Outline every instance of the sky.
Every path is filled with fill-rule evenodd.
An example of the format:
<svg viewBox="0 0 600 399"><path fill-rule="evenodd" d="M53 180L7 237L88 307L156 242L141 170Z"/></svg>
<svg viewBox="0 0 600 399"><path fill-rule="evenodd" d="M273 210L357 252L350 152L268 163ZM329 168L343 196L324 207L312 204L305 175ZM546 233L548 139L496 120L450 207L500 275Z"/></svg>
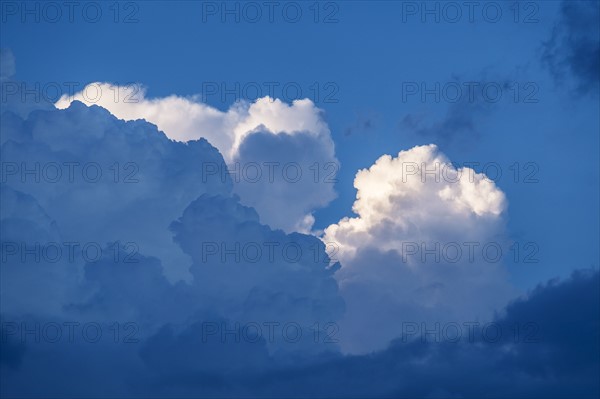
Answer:
<svg viewBox="0 0 600 399"><path fill-rule="evenodd" d="M600 3L596 1L363 1L249 2L227 1L18 2L2 0L0 33L1 161L1 304L0 394L7 397L511 397L597 397L600 391L599 257Z"/></svg>

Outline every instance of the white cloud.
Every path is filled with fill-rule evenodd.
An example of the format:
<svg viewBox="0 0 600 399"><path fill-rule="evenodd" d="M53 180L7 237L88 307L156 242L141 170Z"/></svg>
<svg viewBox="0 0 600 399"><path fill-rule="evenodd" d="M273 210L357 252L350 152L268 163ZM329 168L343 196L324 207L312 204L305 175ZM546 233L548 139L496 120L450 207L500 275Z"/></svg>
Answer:
<svg viewBox="0 0 600 399"><path fill-rule="evenodd" d="M337 163L329 128L322 118L322 111L309 99L296 100L291 105L269 97L261 98L252 103L243 101L237 102L224 112L203 103L196 97L185 98L173 95L162 98L146 98L146 89L138 85L117 86L106 83L91 83L80 92L71 96L63 95L55 105L59 110L68 107L75 99L89 106L98 105L108 110L118 118L126 120L144 119L154 124L170 138L179 141L186 141L203 137L218 149L232 170L237 165L243 172L249 164L258 163L264 176L256 182L242 175L239 183L233 190L240 195L243 202L257 209L263 221L275 228L280 228L286 231L310 231L313 221L312 213L316 208L327 205L335 196L332 183L320 181L315 182L309 166L316 164L322 169L329 163ZM301 183L288 181L279 169L273 182L267 176L268 164L282 158L296 162L295 157L304 162L298 162L303 175ZM278 141L261 136L273 152L266 154L260 150L260 142L243 151L245 141L259 133L283 137ZM309 196L298 195L290 196L285 193L297 191L298 187L312 183ZM290 146L289 141L294 141L293 136L304 142L304 146ZM285 219L280 213L282 209L286 210ZM261 191L260 197L252 194ZM285 153L292 148L295 153Z"/></svg>
<svg viewBox="0 0 600 399"><path fill-rule="evenodd" d="M181 97L174 95L162 98L146 98L146 88L140 85L117 86L107 83L94 82L89 84L81 91L71 96L64 94L54 105L60 109L66 108L74 101L79 101L89 106L98 105L108 110L119 119L128 120L144 119L154 124L172 139L179 141L186 141L202 137L218 148L228 163L234 159L243 140L258 129L276 134L285 133L292 134L306 132L316 137L329 137L329 130L326 123L322 120L320 111L310 99L295 100L291 105L270 97L259 98L253 103L242 101L233 104L229 110L224 112L200 102L197 96Z"/></svg>
<svg viewBox="0 0 600 399"><path fill-rule="evenodd" d="M341 261L342 267L336 275L347 305L347 313L341 327L349 336L344 349L351 352L364 352L384 347L392 339L402 334L402 322L457 322L489 319L512 292L506 281L505 272L501 261L493 262L482 254L481 247L489 243L503 245L503 213L507 205L505 195L492 181L468 168L454 168L434 144L400 152L397 157L383 155L370 168L358 171L354 184L358 191L353 208L358 217L345 218L325 229L323 241L338 249L332 256ZM469 245L473 242L477 243L470 258ZM457 243L462 252L455 262L456 248Z"/></svg>
<svg viewBox="0 0 600 399"><path fill-rule="evenodd" d="M463 235L476 237L481 229L498 222L507 205L505 195L491 180L469 168L454 168L448 159L433 145L420 146L401 152L395 158L384 154L368 169L359 170L353 184L358 191L353 210L359 217L345 218L325 229L324 239L341 245L339 257L344 260L353 255L358 247L373 246L385 251L399 248L402 241L441 238L445 231L463 230Z"/></svg>

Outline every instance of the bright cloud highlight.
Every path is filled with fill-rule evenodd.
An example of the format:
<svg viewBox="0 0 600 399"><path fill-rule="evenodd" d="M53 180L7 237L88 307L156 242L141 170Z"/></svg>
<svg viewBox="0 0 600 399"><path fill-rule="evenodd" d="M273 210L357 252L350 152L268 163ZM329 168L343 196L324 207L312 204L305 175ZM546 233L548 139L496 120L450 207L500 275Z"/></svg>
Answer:
<svg viewBox="0 0 600 399"><path fill-rule="evenodd" d="M67 108L73 101L80 101L89 106L97 105L106 109L118 118L126 121L143 119L154 124L170 138L179 142L205 138L222 153L226 163L222 168L231 170L239 175L234 190L241 198L244 203L257 209L265 223L288 232L294 231L307 232L311 230L314 219L311 212L326 205L336 197L332 183L314 178L312 171L315 167L321 169L334 165L336 172L339 164L335 156L334 144L328 127L322 117L322 111L309 99L296 100L291 105L269 97L261 98L252 103L241 101L234 103L225 113L199 101L198 97L181 97L173 95L162 98L147 98L145 88L138 85L118 86L107 83L92 83L73 96L63 95L55 105L59 109ZM278 165L272 165L273 156L282 158ZM215 165L205 165L205 171L214 171ZM288 173L293 168L294 176L290 177ZM285 217L280 217L283 209L286 213ZM290 193L296 199L290 202ZM264 148L269 148L269 153L265 154ZM298 196L298 192L310 194ZM256 178L256 169L261 176ZM267 176L274 171L273 178ZM296 180L298 170L301 176Z"/></svg>

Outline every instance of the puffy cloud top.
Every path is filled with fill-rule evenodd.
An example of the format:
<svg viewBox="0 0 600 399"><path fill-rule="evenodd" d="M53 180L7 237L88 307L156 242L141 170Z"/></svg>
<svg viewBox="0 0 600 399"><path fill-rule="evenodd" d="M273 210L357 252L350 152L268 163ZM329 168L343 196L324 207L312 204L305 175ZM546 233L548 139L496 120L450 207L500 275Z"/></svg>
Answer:
<svg viewBox="0 0 600 399"><path fill-rule="evenodd" d="M448 231L455 231L459 225L463 232L479 232L486 226L497 223L507 204L505 195L490 179L468 167L455 168L451 163L438 149L436 145L432 144L402 151L395 157L383 155L370 168L359 170L353 183L358 192L352 209L359 217L345 218L325 230L324 241L339 243L341 259L356 252L357 247L371 245L384 250L399 248L401 240L439 239Z"/></svg>
<svg viewBox="0 0 600 399"><path fill-rule="evenodd" d="M326 228L323 238L334 258L341 261L342 267L335 275L347 304L347 310L340 327L349 333L342 349L350 352L367 352L384 347L401 332L403 322L490 320L495 310L514 293L507 281L506 271L501 262L488 262L480 249L489 243L496 244L504 242L502 214L506 208L506 196L491 180L467 167L455 168L434 144L399 152L398 157L382 156L370 168L358 171L354 183L357 193L353 209L359 216L345 218ZM446 251L453 254L445 258Z"/></svg>
<svg viewBox="0 0 600 399"><path fill-rule="evenodd" d="M251 103L244 101L237 102L224 112L203 103L196 97L185 98L174 95L162 98L147 98L145 88L139 85L117 86L106 83L92 83L73 96L63 95L55 105L58 109L65 109L74 101L103 107L117 117L128 121L143 119L154 124L170 138L179 141L187 141L205 138L218 149L225 159L225 163L205 165L205 171L217 170L221 176L229 171L236 174L234 190L241 198L242 202L257 209L263 221L274 227L288 231L310 232L314 221L312 214L315 210L328 204L335 196L333 184L314 177L315 164L321 173L332 165L337 173L339 163L335 156L334 146L329 129L322 117L322 111L309 99L295 100L291 105L269 97L260 98ZM293 168L294 176L290 178L286 173ZM299 190L310 195L298 195ZM296 180L296 173L301 177Z"/></svg>
<svg viewBox="0 0 600 399"><path fill-rule="evenodd" d="M97 105L107 109L118 118L126 120L144 119L155 124L171 138L180 141L186 141L204 137L219 149L228 162L234 159L244 138L259 128L277 134L284 132L291 134L299 132L307 132L314 136L329 136L329 129L321 117L321 112L310 99L295 100L291 105L270 97L259 98L253 103L242 101L235 103L228 111L224 112L201 102L197 96L187 98L174 95L162 98L146 98L146 88L138 84L126 86L118 86L107 83L95 82L89 84L79 92L72 95L64 94L55 105L58 109L64 109L74 101L79 101L87 105Z"/></svg>

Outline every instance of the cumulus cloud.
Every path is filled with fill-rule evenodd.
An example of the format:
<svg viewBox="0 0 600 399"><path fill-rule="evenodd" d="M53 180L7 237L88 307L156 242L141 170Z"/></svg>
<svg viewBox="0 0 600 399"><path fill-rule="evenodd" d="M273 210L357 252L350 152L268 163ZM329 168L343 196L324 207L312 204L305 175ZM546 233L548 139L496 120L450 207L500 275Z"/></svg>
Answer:
<svg viewBox="0 0 600 399"><path fill-rule="evenodd" d="M216 149L203 139L181 143L170 140L154 126L143 121L122 122L100 107L87 107L76 101L68 109L33 112L24 120L9 112L5 112L1 122L2 136L7 138L0 149L3 161L2 181L12 188L33 197L52 218L60 223L61 240L103 244L116 240L131 244L131 250L162 258L167 276L175 280L190 277L187 273L190 261L172 242L168 226L193 199L206 192L227 194L231 192L231 180L203 175L202 166L205 162L222 163L223 159Z"/></svg>
<svg viewBox="0 0 600 399"><path fill-rule="evenodd" d="M295 353L283 358L268 352L264 338L253 341L225 342L213 335L202 341L203 328L201 321L179 330L169 325L147 336L138 344L118 345L111 343L112 336L95 344L73 343L19 342L20 335L3 331L7 338L0 353L1 393L8 396L46 397L49 391L81 397L113 396L194 397L202 396L219 397L243 396L264 397L287 397L292 391L296 396L309 397L478 397L518 398L557 397L595 398L600 393L598 352L599 275L597 271L576 271L570 279L541 285L528 295L510 303L501 316L488 323L474 324L467 328L459 324L460 338L456 340L457 332L444 333L443 327L426 326L429 332L419 325L410 336L400 336L385 349L369 355L342 355L338 353L322 352L307 358ZM464 384L475 380L477 384Z"/></svg>
<svg viewBox="0 0 600 399"><path fill-rule="evenodd" d="M32 196L15 190L5 184L0 184L0 203L2 204L0 212L1 262L2 266L0 283L2 304L1 311L10 311L17 314L37 313L60 314L65 301L72 294L71 290L80 276L77 269L68 263L59 268L54 266L55 248L48 248L49 244L61 242L59 229L56 223ZM43 250L49 256L41 256ZM35 295L29 294L30 289Z"/></svg>
<svg viewBox="0 0 600 399"><path fill-rule="evenodd" d="M345 218L326 229L324 238L340 245L340 259L345 260L354 254L359 247L373 246L384 251L397 249L404 240L438 239L456 231L457 222L461 222L460 229L464 231L465 237L475 238L490 227L498 223L507 205L505 194L486 176L467 167L455 168L434 144L426 146L420 146L401 152L395 157L383 155L368 169L359 170L353 183L357 191L357 198L352 209L359 217Z"/></svg>
<svg viewBox="0 0 600 399"><path fill-rule="evenodd" d="M255 129L262 127L273 134L307 132L314 136L329 136L329 130L326 123L322 120L320 111L309 99L295 100L290 106L280 100L267 97L259 98L253 103L242 101L235 103L226 113L201 102L197 96L187 98L174 95L162 98L146 98L146 88L138 84L119 86L107 83L95 82L89 84L75 95L64 94L54 106L62 110L74 101L79 101L87 105L97 105L107 109L119 119L129 120L144 119L154 124L171 138L178 141L186 141L204 137L220 150L227 161L231 161L237 153L240 145L246 136L253 133Z"/></svg>
<svg viewBox="0 0 600 399"><path fill-rule="evenodd" d="M397 339L386 349L370 355L339 357L296 369L277 373L277 380L262 390L261 394L282 393L291 386L295 394L307 396L312 395L312 387L320 387L319 396L337 397L348 396L372 397L511 398L536 397L553 398L571 397L596 398L600 392L599 370L600 364L598 360L600 327L598 323L600 284L598 271L581 270L563 282L555 281L542 285L525 297L506 306L505 315L495 318L490 324L489 333L484 332L485 322L473 327L471 336L465 327L461 326L461 338L454 342L455 333L436 333L435 325L428 325L428 334L420 325L415 339ZM490 330L501 331L498 336Z"/></svg>
<svg viewBox="0 0 600 399"><path fill-rule="evenodd" d="M330 244L333 257L341 261L342 268L335 274L349 308L341 326L352 335L345 342L345 350L362 352L382 348L399 333L399 325L404 321L415 320L490 319L494 312L512 293L501 261L496 260L497 247L505 249L502 217L507 205L505 195L491 180L469 168L455 168L434 144L401 151L395 158L385 154L369 168L358 172L354 183L357 190L357 198L353 207L356 217L346 217L325 229L323 241Z"/></svg>
<svg viewBox="0 0 600 399"><path fill-rule="evenodd" d="M287 234L261 223L256 209L242 205L232 190L232 179L203 175L202 164L224 162L219 152L204 139L174 142L147 121L121 121L101 107L74 102L67 109L37 110L24 118L7 110L2 117L2 166L0 238L2 277L0 281L3 350L0 360L2 380L11 379L11 386L2 385L2 395L47 396L49 391L71 396L108 395L148 391L153 374L169 378L161 363L190 375L204 371L210 375L195 389L208 390L216 373L228 374L228 361L240 361L239 371L248 367L263 368L265 359L278 358L285 365L289 356L306 359L327 352L339 352L336 343L324 343L328 326L338 321L345 309L333 275L339 266L332 265L322 242L316 237L297 233ZM241 347L221 341L221 327L226 335L247 333L247 325L262 328L255 344L243 341ZM90 343L81 326L91 326L101 330L101 341ZM206 324L220 329L208 343L202 342L201 335ZM189 352L196 349L189 361L172 367L181 354ZM64 375L78 376L76 384L65 381ZM81 356L94 360L81 368ZM215 368L215 358L230 359ZM58 329L58 341L48 342ZM73 327L74 342L66 325ZM81 248L92 243L90 252Z"/></svg>
<svg viewBox="0 0 600 399"><path fill-rule="evenodd" d="M339 265L329 266L330 260L326 254L324 244L316 237L297 233L287 234L260 223L256 211L239 203L237 197L209 196L205 194L189 205L178 220L171 225L175 240L194 261L191 270L195 292L202 293L198 300L204 313L217 313L242 323L256 322L261 323L275 322L283 325L290 320L300 325L305 333L300 342L290 348L299 351L303 342L310 347L315 347L312 334L306 334L316 323L321 326L337 321L344 312L345 307L333 275ZM270 345L283 350L291 346L280 347L281 342L275 342Z"/></svg>
<svg viewBox="0 0 600 399"><path fill-rule="evenodd" d="M260 98L251 103L244 101L237 102L224 112L203 103L196 97L185 98L174 95L162 98L147 98L145 88L139 85L117 86L106 83L92 83L74 95L63 95L55 105L60 109L67 107L74 101L80 101L87 105L97 105L107 109L118 118L126 120L144 119L154 124L171 139L185 141L205 138L222 153L226 163L215 167L222 174L230 171L236 174L238 184L234 187L244 203L257 209L264 221L273 227L289 231L309 232L314 221L313 211L328 204L335 196L332 182L325 182L316 175L316 170L321 169L321 174L327 173L323 169L333 166L336 172L339 163L335 157L334 146L329 129L322 117L322 112L309 99L295 100L291 105L269 97ZM309 188L310 196L297 195L299 188ZM214 173L215 165L205 165L206 173ZM298 170L301 176L296 181ZM286 214L281 213L285 208Z"/></svg>
<svg viewBox="0 0 600 399"><path fill-rule="evenodd" d="M243 202L257 209L263 222L286 231L309 232L314 224L313 210L327 206L336 196L334 188L337 173L340 167L332 151L333 147L316 140L309 133L291 134L284 133L276 135L264 132L257 132L244 140L233 164L231 177L234 182L234 191L242 198Z"/></svg>

